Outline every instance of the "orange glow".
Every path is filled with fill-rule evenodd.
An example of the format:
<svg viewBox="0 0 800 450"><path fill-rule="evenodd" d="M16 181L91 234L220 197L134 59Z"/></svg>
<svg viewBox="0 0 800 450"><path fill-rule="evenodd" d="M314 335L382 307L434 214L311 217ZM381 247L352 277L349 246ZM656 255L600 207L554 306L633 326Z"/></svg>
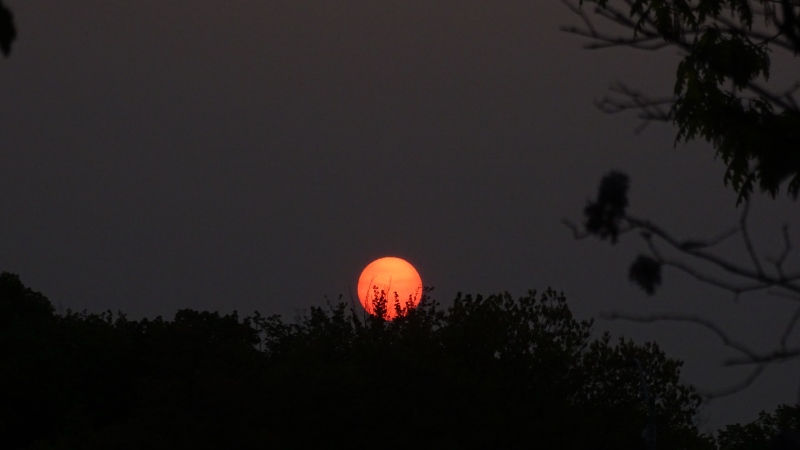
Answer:
<svg viewBox="0 0 800 450"><path fill-rule="evenodd" d="M405 260L394 257L384 257L370 263L362 272L359 278L357 287L359 300L367 312L375 314L374 305L376 288L379 297L383 291L387 299L386 312L386 318L390 320L397 316L395 305L395 293L401 307L405 309L407 303L410 299L412 305L417 306L422 296L422 280L415 268Z"/></svg>

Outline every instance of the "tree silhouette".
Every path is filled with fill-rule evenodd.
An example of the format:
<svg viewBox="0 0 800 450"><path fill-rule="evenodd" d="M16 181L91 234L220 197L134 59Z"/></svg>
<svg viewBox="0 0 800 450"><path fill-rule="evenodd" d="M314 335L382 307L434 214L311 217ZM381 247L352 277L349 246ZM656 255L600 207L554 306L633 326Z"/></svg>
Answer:
<svg viewBox="0 0 800 450"><path fill-rule="evenodd" d="M0 52L2 52L5 57L9 57L11 50L11 46L17 37L17 33L12 12L0 0Z"/></svg>
<svg viewBox="0 0 800 450"><path fill-rule="evenodd" d="M800 3L796 0L576 0L562 0L582 21L583 27L569 26L562 29L591 39L588 49L625 47L648 51L677 47L684 55L676 70L676 79L672 95L657 99L623 84L612 86L612 94L597 104L604 111L614 113L635 109L646 123L655 120L672 122L678 129L675 143L702 139L712 144L727 167L724 179L739 195L739 201L744 199L757 187L775 197L784 182L788 182L788 193L796 199L800 190L800 110L796 96L800 81L787 86L778 86L769 80L774 61L783 62L795 58L800 50ZM584 3L595 5L592 16L583 8ZM606 30L606 25L626 31L621 34Z"/></svg>
<svg viewBox="0 0 800 450"><path fill-rule="evenodd" d="M644 448L643 431L651 420L657 426L659 446L711 450L713 441L699 433L694 422L701 398L689 387L679 384L680 362L667 357L654 342L639 346L628 340L613 342L607 334L593 339L592 322L574 320L563 295L550 290L515 298L508 294L477 297L459 295L447 310L429 299L392 321L361 315L343 302L311 309L291 322L257 313L251 317L182 310L171 320L129 320L124 314L72 312L56 316L47 308L36 314L15 314L0 332L0 364L4 397L0 417L5 449L251 448L255 445L279 448L407 448L411 446L430 448ZM48 305L44 297L21 285L17 276L3 273L0 294L1 311L17 308L19 301ZM654 400L651 414L642 396L642 378ZM640 361L641 373L630 362Z"/></svg>
<svg viewBox="0 0 800 450"><path fill-rule="evenodd" d="M762 411L754 422L745 425L735 424L729 425L720 431L716 440L718 448L729 450L795 450L800 448L800 435L796 434L800 427L800 411L797 406L780 405L773 413L769 414Z"/></svg>

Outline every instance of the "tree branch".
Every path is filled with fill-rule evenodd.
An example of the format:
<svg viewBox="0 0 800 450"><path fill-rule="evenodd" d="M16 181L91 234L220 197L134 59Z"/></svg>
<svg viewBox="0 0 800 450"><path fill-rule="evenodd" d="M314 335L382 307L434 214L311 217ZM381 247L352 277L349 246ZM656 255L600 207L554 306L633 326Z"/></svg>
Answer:
<svg viewBox="0 0 800 450"><path fill-rule="evenodd" d="M649 241L648 246L655 257L664 264L677 268L699 279L737 294L748 291L776 287L800 294L800 286L792 283L800 279L800 273L785 275L782 271L775 276L765 272L761 263L757 258L747 231L747 207L740 218L740 224L734 233L728 232L713 240L706 241L700 240L679 240L658 226L649 221L628 216L624 217L631 228L645 231L645 240ZM653 236L657 237L674 249L683 254L710 263L728 273L755 283L739 286L721 281L702 274L696 269L681 262L664 258L657 249L652 241ZM752 270L743 267L703 250L736 232L741 233L748 253L756 269ZM781 265L788 255L781 254Z"/></svg>
<svg viewBox="0 0 800 450"><path fill-rule="evenodd" d="M763 290L769 295L787 298L799 303L797 308L785 324L774 350L767 352L758 352L733 338L714 322L705 318L684 314L664 313L645 316L629 315L617 312L600 314L602 318L613 320L619 319L642 323L666 321L691 323L702 327L716 335L725 346L736 351L740 356L723 360L723 366L755 365L754 370L742 381L719 391L707 391L704 395L709 398L732 394L750 386L769 364L800 358L800 347L788 347L789 338L800 322L800 272L787 274L784 267L793 249L787 224L783 226L783 247L777 258L759 258L749 232L750 204L746 203L735 226L724 232L707 239L680 239L651 221L634 217L627 213L627 175L612 171L602 180L597 201L588 205L584 210L587 220L584 230L568 220L561 221L570 229L577 240L591 236L606 239L612 226L620 234L637 231L646 245L648 256L640 255L630 268L629 278L652 295L661 280L660 266L672 267L701 282L733 293L737 299L740 294ZM743 255L754 268L748 268L710 252L713 248L737 234L742 234ZM706 263L721 271L722 276L714 276L694 265L695 261ZM612 215L607 215L603 205L623 205ZM624 189L609 189L608 185L615 180L624 180ZM666 255L660 247L666 247L672 255ZM774 272L766 268L774 266ZM764 261L772 264L767 266Z"/></svg>
<svg viewBox="0 0 800 450"><path fill-rule="evenodd" d="M627 12L608 4L603 7L595 6L592 13L606 21L631 32L630 36L600 32L585 9L571 0L561 0L564 5L578 17L584 25L584 29L573 26L560 26L562 31L590 39L590 43L583 45L587 49L594 50L618 47L625 47L649 51L655 51L672 46L676 47L688 53L692 52L694 39L708 29L714 27L721 33L731 36L741 36L758 45L774 44L780 48L796 55L800 47L800 27L795 16L787 12L798 5L790 5L789 0L780 1L784 11L782 20L774 13L763 12L768 21L773 19L780 29L778 33L770 35L736 23L722 13L714 17L710 25L688 30L684 29L667 39L649 15L641 15L642 22L634 22ZM793 95L799 87L793 86L782 93L776 93L753 81L746 82L747 89L775 106L785 110L798 111L798 105ZM627 103L604 99L600 104L610 107L611 111L602 110L615 113L641 107L638 103L643 101L649 107L652 101L636 92L636 97L629 96L630 100L639 100ZM658 114L652 120L666 120L670 116ZM623 0L628 9L634 5L630 0ZM779 37L786 37L786 41L780 40ZM655 104L661 104L661 100L656 100ZM645 119L650 120L645 113Z"/></svg>
<svg viewBox="0 0 800 450"><path fill-rule="evenodd" d="M759 354L741 342L735 340L726 332L714 322L698 316L679 314L665 313L643 316L614 313L601 313L602 318L610 320L625 320L637 323L674 322L695 324L709 331L718 337L724 346L744 355L740 358L729 358L723 361L723 366L750 365L755 365L754 369L744 380L721 389L709 390L697 388L699 393L707 400L724 397L744 390L754 382L768 366L774 363L783 362L800 355L800 349L785 350ZM792 327L796 319L790 323ZM798 309L798 314L800 318L800 309Z"/></svg>

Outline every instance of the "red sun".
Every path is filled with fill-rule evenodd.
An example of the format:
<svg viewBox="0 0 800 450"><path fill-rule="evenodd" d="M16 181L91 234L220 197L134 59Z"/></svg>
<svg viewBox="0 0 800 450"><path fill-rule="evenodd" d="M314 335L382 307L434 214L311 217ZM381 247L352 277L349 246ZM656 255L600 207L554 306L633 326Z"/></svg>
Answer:
<svg viewBox="0 0 800 450"><path fill-rule="evenodd" d="M376 293L379 298L383 292L387 301L386 310L386 318L390 320L397 316L395 298L399 301L400 306L405 309L409 301L413 308L418 305L422 296L422 280L416 269L409 263L402 259L394 257L385 257L376 260L366 266L359 278L357 286L359 299L365 310L371 314L375 314L375 307Z"/></svg>

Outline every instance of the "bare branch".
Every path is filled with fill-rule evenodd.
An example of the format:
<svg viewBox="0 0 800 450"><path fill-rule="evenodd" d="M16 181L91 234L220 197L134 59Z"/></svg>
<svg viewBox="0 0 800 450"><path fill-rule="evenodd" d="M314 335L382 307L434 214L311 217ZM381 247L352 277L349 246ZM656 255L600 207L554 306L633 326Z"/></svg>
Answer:
<svg viewBox="0 0 800 450"><path fill-rule="evenodd" d="M757 263L757 270L751 270L737 265L727 260L703 250L709 247L704 241L684 241L676 238L658 226L649 221L626 216L626 220L632 227L646 231L648 235L657 237L682 254L710 263L728 273L755 283L739 286L729 283L724 283L702 274L696 269L692 268L681 262L677 261L667 260L657 252L655 245L651 243L649 247L655 256L664 263L682 270L702 281L724 288L736 294L744 292L772 287L778 287L794 293L800 294L800 286L792 284L795 280L800 280L800 274L793 274L789 276L782 274L775 276L765 273L760 263ZM755 257L754 250L752 254ZM739 231L743 231L740 227Z"/></svg>
<svg viewBox="0 0 800 450"><path fill-rule="evenodd" d="M733 293L737 300L738 296L745 293L768 289L771 285L764 283L756 282L749 284L741 284L737 285L719 278L704 274L685 264L678 261L664 260L663 264L677 269L704 283L708 284Z"/></svg>
<svg viewBox="0 0 800 450"><path fill-rule="evenodd" d="M755 253L747 228L747 219L750 209L750 202L746 202L740 218L740 228L747 251L760 277L764 277L764 272L759 260Z"/></svg>
<svg viewBox="0 0 800 450"><path fill-rule="evenodd" d="M784 249L778 257L773 259L770 258L766 260L772 263L775 267L779 275L782 279L786 279L786 276L783 271L783 266L790 253L792 249L791 239L788 231L789 227L788 223L783 225L782 229L782 233L784 241Z"/></svg>
<svg viewBox="0 0 800 450"><path fill-rule="evenodd" d="M561 223L568 227L572 231L574 239L581 240L591 236L590 232L585 231L581 231L577 225L571 221L567 219L562 219Z"/></svg>
<svg viewBox="0 0 800 450"><path fill-rule="evenodd" d="M638 108L640 112L638 117L643 120L643 124L636 128L636 132L639 133L652 121L667 121L671 120L669 116L669 106L673 103L674 99L670 97L666 98L650 98L638 91L622 83L618 82L610 87L609 90L622 96L624 100L617 99L610 96L605 96L594 104L602 111L609 114L615 114Z"/></svg>
<svg viewBox="0 0 800 450"><path fill-rule="evenodd" d="M791 300L800 302L800 296L791 294L791 293L782 292L778 290L780 288L770 288L768 292L772 296L785 298Z"/></svg>
<svg viewBox="0 0 800 450"><path fill-rule="evenodd" d="M745 33L752 41L758 41L758 44L763 46L773 44L784 50L791 52L795 51L794 47L791 42L780 39L781 37L785 37L785 33L782 31L772 34L767 34L757 30L749 29ZM724 15L720 15L716 20L725 27L725 32L729 34L742 34L743 30L740 26L732 21Z"/></svg>
<svg viewBox="0 0 800 450"><path fill-rule="evenodd" d="M729 386L726 388L715 390L708 390L697 388L698 392L707 400L711 400L731 395L742 391L751 385L763 372L769 364L767 363L761 363L755 367L753 371L742 381Z"/></svg>
<svg viewBox="0 0 800 450"><path fill-rule="evenodd" d="M568 219L562 219L560 222L572 231L574 239L578 240L582 240L593 235L587 231L583 230L573 222ZM635 227L629 226L624 226L619 229L618 235L622 235L632 231L634 231Z"/></svg>
<svg viewBox="0 0 800 450"><path fill-rule="evenodd" d="M787 341L797 322L800 318L800 307L798 307L795 312L790 319L785 328L780 340L780 347L783 352L787 352Z"/></svg>
<svg viewBox="0 0 800 450"><path fill-rule="evenodd" d="M708 239L680 239L651 221L634 217L624 212L619 219L621 234L636 230L647 247L650 257L657 265L672 267L705 284L714 286L732 293L738 298L740 294L757 291L765 291L771 295L787 298L800 303L800 272L788 276L784 271L784 266L793 249L787 225L782 226L784 245L780 254L774 260L764 259L775 267L775 273L768 272L757 253L749 232L750 205L746 203L736 226ZM715 398L736 393L750 386L769 364L800 358L800 348L788 348L789 338L800 322L800 304L784 326L775 349L769 352L758 352L732 337L714 322L705 318L683 314L665 313L645 316L629 315L617 312L600 314L604 318L613 320L619 319L642 323L665 321L691 323L702 327L716 335L726 347L736 351L739 356L723 360L723 366L755 365L753 371L742 381L720 390L702 392L706 398ZM754 268L750 269L710 252L714 247L740 232L746 258ZM577 240L598 234L582 228L570 221L562 220ZM714 276L696 266L693 261L708 263L722 272L723 276ZM660 247L665 247L672 255L665 254Z"/></svg>
<svg viewBox="0 0 800 450"><path fill-rule="evenodd" d="M723 361L723 366L734 366L758 364L769 363L778 363L785 362L800 355L800 350L799 348L784 351L780 350L760 355L755 358L729 358Z"/></svg>
<svg viewBox="0 0 800 450"><path fill-rule="evenodd" d="M722 341L723 345L740 353L744 357L737 359L731 358L724 361L724 366L745 365L755 364L756 366L746 378L725 388L716 390L707 390L695 387L701 395L708 400L719 398L734 394L743 390L750 386L770 364L784 361L800 355L800 349L764 354L757 353L744 344L735 340L717 324L705 318L689 315L665 313L646 316L628 315L614 312L601 314L601 317L610 320L625 320L637 323L651 323L665 321L696 324L713 333Z"/></svg>
<svg viewBox="0 0 800 450"><path fill-rule="evenodd" d="M670 313L666 313L650 315L629 315L616 312L610 313L600 313L602 318L610 320L624 320L639 323L674 322L690 323L698 325L710 331L718 337L724 345L754 360L760 356L757 353L742 343L734 340L721 328L713 322L705 318L692 315Z"/></svg>
<svg viewBox="0 0 800 450"><path fill-rule="evenodd" d="M739 228L734 227L722 233L721 233L715 237L704 240L684 240L681 245L685 248L710 248L720 244L729 238L739 233Z"/></svg>
<svg viewBox="0 0 800 450"><path fill-rule="evenodd" d="M642 30L631 37L624 37L617 35L609 35L599 32L584 9L566 0L561 1L575 14L579 17L587 29L580 29L574 26L561 26L561 30L569 33L588 38L598 42L587 44L583 48L592 49L599 49L624 46L644 50L657 50L672 45L668 42L664 42L658 33L647 30ZM629 19L626 14L612 6L607 5L606 8L595 7L593 13L605 19L619 24L631 30L636 29L636 24ZM631 2L625 2L630 6Z"/></svg>

